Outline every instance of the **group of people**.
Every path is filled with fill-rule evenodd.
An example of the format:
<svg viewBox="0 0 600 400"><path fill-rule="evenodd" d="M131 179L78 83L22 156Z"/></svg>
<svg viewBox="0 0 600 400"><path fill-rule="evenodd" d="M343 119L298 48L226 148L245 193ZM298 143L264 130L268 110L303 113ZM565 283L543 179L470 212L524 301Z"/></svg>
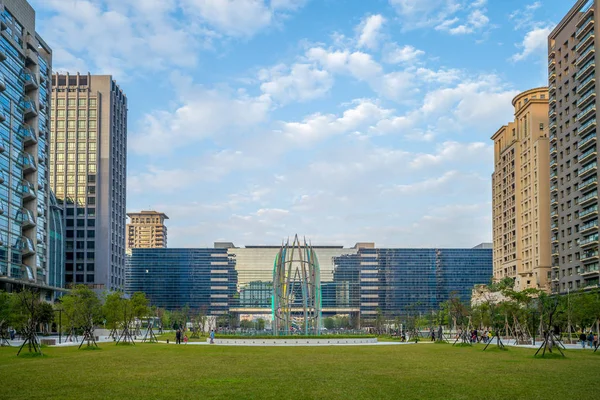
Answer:
<svg viewBox="0 0 600 400"><path fill-rule="evenodd" d="M183 336L183 340L184 344L188 344L188 337L181 329L177 329L176 332L176 344L181 344L182 338ZM210 343L213 344L215 335L214 330L211 330L210 335Z"/></svg>
<svg viewBox="0 0 600 400"><path fill-rule="evenodd" d="M580 332L579 339L583 349L585 349L587 343L588 347L592 349L596 349L598 346L598 334L595 334L590 330L588 334L584 332Z"/></svg>

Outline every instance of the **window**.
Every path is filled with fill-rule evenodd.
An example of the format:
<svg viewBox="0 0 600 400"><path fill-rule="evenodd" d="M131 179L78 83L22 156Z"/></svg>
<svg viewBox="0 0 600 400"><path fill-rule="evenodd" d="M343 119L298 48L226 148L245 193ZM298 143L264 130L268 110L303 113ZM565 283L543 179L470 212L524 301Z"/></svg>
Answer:
<svg viewBox="0 0 600 400"><path fill-rule="evenodd" d="M96 107L96 99L89 99L89 106L92 107Z"/></svg>
<svg viewBox="0 0 600 400"><path fill-rule="evenodd" d="M58 120L56 123L57 128L60 129L64 129L65 127L65 121L63 120Z"/></svg>
<svg viewBox="0 0 600 400"><path fill-rule="evenodd" d="M68 99L68 106L70 107L74 107L76 104L76 100L72 98Z"/></svg>
<svg viewBox="0 0 600 400"><path fill-rule="evenodd" d="M65 99L63 98L59 98L57 101L58 106L65 106Z"/></svg>
<svg viewBox="0 0 600 400"><path fill-rule="evenodd" d="M79 107L85 107L86 105L86 99L79 99Z"/></svg>
<svg viewBox="0 0 600 400"><path fill-rule="evenodd" d="M60 118L64 118L65 116L65 110L63 109L58 109L57 112L57 116Z"/></svg>
<svg viewBox="0 0 600 400"><path fill-rule="evenodd" d="M82 120L78 121L78 128L81 129L86 129L86 122L85 120L81 121ZM91 123L90 126L91 128Z"/></svg>
<svg viewBox="0 0 600 400"><path fill-rule="evenodd" d="M82 109L78 110L78 117L81 118L85 118L87 117L87 113L86 110L80 110Z"/></svg>

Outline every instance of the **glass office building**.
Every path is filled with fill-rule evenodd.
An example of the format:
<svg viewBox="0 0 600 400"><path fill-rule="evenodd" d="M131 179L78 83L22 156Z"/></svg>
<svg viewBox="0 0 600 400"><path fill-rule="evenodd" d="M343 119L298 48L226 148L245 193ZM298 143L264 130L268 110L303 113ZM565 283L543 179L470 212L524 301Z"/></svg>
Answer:
<svg viewBox="0 0 600 400"><path fill-rule="evenodd" d="M374 244L362 243L350 248L339 246L314 246L321 268L322 312L324 316L341 315L360 315L363 320L368 320L380 312L388 317L414 312L426 313L439 309L439 305L455 293L465 302L469 302L473 285L489 283L492 276L492 249L481 247L470 249L393 249L375 248ZM144 291L154 305L174 309L187 305L193 309L205 308L213 315L225 313L237 316L241 319L272 318L273 268L278 246L250 246L238 248L229 243L216 243L214 249L134 249L127 261L127 292Z"/></svg>
<svg viewBox="0 0 600 400"><path fill-rule="evenodd" d="M236 308L239 303L239 295L236 289L237 283L237 272L235 268L235 261L228 256L227 249L171 249L159 248L139 249L133 248L130 256L126 256L126 289L127 293L144 292L147 296L152 305L172 310L188 306L193 310L202 310L208 315L220 315L229 314L232 308Z"/></svg>
<svg viewBox="0 0 600 400"><path fill-rule="evenodd" d="M472 249L360 249L356 255L344 256L335 260L338 284L337 296L340 301L359 307L362 318L373 317L380 312L388 318L414 312L425 313L438 310L441 303L449 299L454 292L462 301L469 302L473 285L489 283L492 273L492 248L474 248Z"/></svg>
<svg viewBox="0 0 600 400"><path fill-rule="evenodd" d="M59 205L53 193L51 191L50 196L49 236L49 285L57 287L65 287L65 249L63 215L63 209L61 205Z"/></svg>
<svg viewBox="0 0 600 400"><path fill-rule="evenodd" d="M54 281L50 281L49 271L48 224L49 210L48 159L48 140L50 129L49 123L52 51L35 31L35 11L25 0L4 0L0 4L0 218L0 289L12 290L23 285L38 288L47 299L55 292Z"/></svg>

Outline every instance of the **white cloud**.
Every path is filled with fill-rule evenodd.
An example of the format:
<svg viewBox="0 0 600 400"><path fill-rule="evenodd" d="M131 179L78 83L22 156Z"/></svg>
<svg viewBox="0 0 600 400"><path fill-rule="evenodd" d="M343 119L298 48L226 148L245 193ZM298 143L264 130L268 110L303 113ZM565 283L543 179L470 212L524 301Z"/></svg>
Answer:
<svg viewBox="0 0 600 400"><path fill-rule="evenodd" d="M523 29L531 29L533 25L535 25L534 19L535 11L539 9L542 5L541 1L534 1L536 2L526 5L524 8L516 10L509 15L509 19L514 22L514 27L516 30Z"/></svg>
<svg viewBox="0 0 600 400"><path fill-rule="evenodd" d="M286 137L295 142L305 145L310 144L318 140L322 140L330 136L339 134L352 132L367 127L388 116L393 112L393 110L383 109L378 105L368 100L361 100L352 108L348 109L339 117L332 114L321 114L317 113L306 118L301 122L288 122L282 123L281 131Z"/></svg>
<svg viewBox="0 0 600 400"><path fill-rule="evenodd" d="M436 26L458 11L462 5L456 0L430 0L426 1L420 0L388 0L402 19L405 28L411 29Z"/></svg>
<svg viewBox="0 0 600 400"><path fill-rule="evenodd" d="M553 29L550 25L545 27L536 27L526 33L522 43L517 46L523 50L519 53L514 54L511 59L516 62L527 59L529 56L537 54L539 55L547 53L548 37Z"/></svg>
<svg viewBox="0 0 600 400"><path fill-rule="evenodd" d="M156 111L145 115L141 125L132 136L130 142L130 149L137 153L148 154L156 154L156 148L161 148L163 154L167 154L174 149L184 147L192 143L214 136L220 133L250 129L266 120L272 104L269 94L255 97L250 96L240 91L235 92L227 88L215 89L208 89L201 85L195 85L190 78L179 74L173 74L171 79L178 92L179 99L178 106L173 110L168 111L164 110Z"/></svg>
<svg viewBox="0 0 600 400"><path fill-rule="evenodd" d="M294 101L306 101L321 97L328 93L333 85L333 79L330 73L324 70L319 69L309 64L294 64L288 69L285 65L281 64L272 68L259 71L259 79L263 82L260 87L263 92L269 95L274 99L283 103L288 103Z"/></svg>
<svg viewBox="0 0 600 400"><path fill-rule="evenodd" d="M395 43L386 47L383 58L385 62L392 64L408 64L413 63L419 59L425 52L414 47L415 46L407 45L400 47Z"/></svg>
<svg viewBox="0 0 600 400"><path fill-rule="evenodd" d="M470 34L482 29L489 24L489 19L481 9L474 9L468 16L465 23L456 25L460 20L457 18L446 20L435 28L436 30L445 31L453 35Z"/></svg>
<svg viewBox="0 0 600 400"><path fill-rule="evenodd" d="M381 29L386 21L384 17L379 14L366 17L357 28L358 33L357 48L367 48L373 50L378 48L382 36Z"/></svg>
<svg viewBox="0 0 600 400"><path fill-rule="evenodd" d="M493 146L482 142L468 143L461 143L450 141L439 144L435 154L423 154L417 155L411 163L411 167L416 169L427 168L445 163L460 161L467 162L472 162L489 160L493 153Z"/></svg>
<svg viewBox="0 0 600 400"><path fill-rule="evenodd" d="M291 0L278 0L272 1L268 5L265 0L180 0L182 3L182 8L191 14L199 17L203 21L219 31L232 36L252 36L262 29L270 25L280 17L285 16L285 12L295 11L303 5L305 1Z"/></svg>

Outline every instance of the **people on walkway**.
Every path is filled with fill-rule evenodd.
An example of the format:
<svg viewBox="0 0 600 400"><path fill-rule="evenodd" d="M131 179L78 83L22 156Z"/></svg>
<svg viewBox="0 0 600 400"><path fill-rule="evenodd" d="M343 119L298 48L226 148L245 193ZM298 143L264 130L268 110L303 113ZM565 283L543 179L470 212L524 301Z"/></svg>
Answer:
<svg viewBox="0 0 600 400"><path fill-rule="evenodd" d="M433 328L431 328L430 333L431 341L434 342L435 342L435 332Z"/></svg>
<svg viewBox="0 0 600 400"><path fill-rule="evenodd" d="M214 339L215 335L214 330L211 330L210 335L210 344L214 344Z"/></svg>
<svg viewBox="0 0 600 400"><path fill-rule="evenodd" d="M579 336L579 339L581 343L582 348L585 349L586 339L587 339L586 334L582 331Z"/></svg>
<svg viewBox="0 0 600 400"><path fill-rule="evenodd" d="M188 342L188 336L186 335L184 335L184 344L187 344Z"/></svg>
<svg viewBox="0 0 600 400"><path fill-rule="evenodd" d="M181 344L181 330L179 329L177 329L176 334L176 344Z"/></svg>
<svg viewBox="0 0 600 400"><path fill-rule="evenodd" d="M587 337L588 342L588 346L591 348L593 348L594 337L594 333L593 335L592 331L589 331L589 333Z"/></svg>

